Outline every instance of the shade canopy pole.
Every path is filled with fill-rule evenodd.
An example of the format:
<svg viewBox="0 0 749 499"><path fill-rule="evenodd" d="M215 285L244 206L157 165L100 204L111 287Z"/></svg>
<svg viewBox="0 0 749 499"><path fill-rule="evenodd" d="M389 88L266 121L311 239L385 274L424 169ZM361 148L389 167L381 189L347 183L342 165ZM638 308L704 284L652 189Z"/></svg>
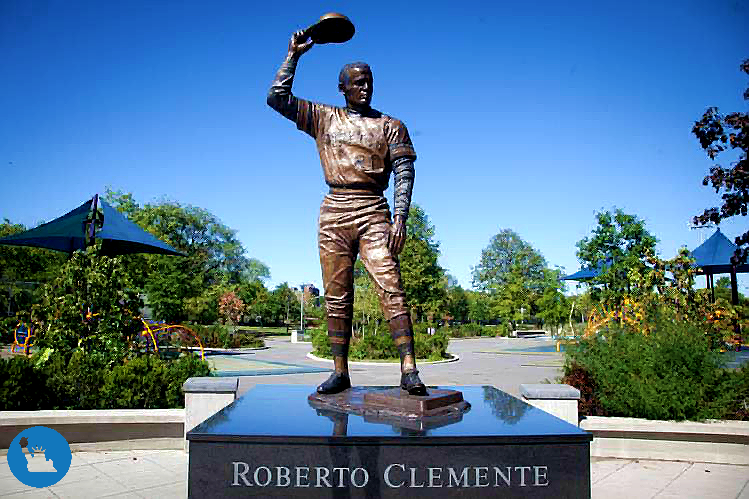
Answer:
<svg viewBox="0 0 749 499"><path fill-rule="evenodd" d="M735 265L731 267L730 281L731 279L731 301L734 306L738 305L738 295L737 274ZM733 319L734 331L740 338L741 332L740 326L737 319Z"/></svg>
<svg viewBox="0 0 749 499"><path fill-rule="evenodd" d="M89 225L88 244L90 246L94 245L95 235L95 226L97 217L98 201L98 194L95 194L93 198L91 221Z"/></svg>

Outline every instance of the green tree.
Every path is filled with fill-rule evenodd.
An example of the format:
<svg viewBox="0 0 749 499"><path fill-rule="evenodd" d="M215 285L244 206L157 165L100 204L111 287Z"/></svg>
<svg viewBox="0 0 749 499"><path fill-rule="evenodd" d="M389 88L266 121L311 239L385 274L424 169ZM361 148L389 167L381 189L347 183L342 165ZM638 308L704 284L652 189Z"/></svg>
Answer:
<svg viewBox="0 0 749 499"><path fill-rule="evenodd" d="M105 199L139 225L182 252L187 257L175 257L159 255L136 255L130 268L139 267L146 269L142 285L146 292L149 304L156 318L171 322L183 321L197 312L197 316L206 318L212 315L209 311L217 303L216 286L231 285L268 278L270 274L268 267L257 259L246 258L244 249L236 236L236 231L225 226L215 215L204 209L167 200L140 206L131 194L107 189Z"/></svg>
<svg viewBox="0 0 749 499"><path fill-rule="evenodd" d="M38 300L38 294L35 290L40 285L52 279L67 258L63 253L50 250L26 247L0 245L0 314L11 315L22 310L30 313L32 304ZM5 218L0 227L0 238L25 231L25 227L20 224L14 224Z"/></svg>
<svg viewBox="0 0 749 499"><path fill-rule="evenodd" d="M570 301L564 294L564 285L561 279L561 271L549 269L545 269L544 282L543 290L536 304L538 310L537 315L544 320L545 325L555 327L559 327L568 321L571 307Z"/></svg>
<svg viewBox="0 0 749 499"><path fill-rule="evenodd" d="M412 203L409 210L409 216L407 220L407 230L409 238L419 240L425 241L431 250L439 253L439 242L435 240L436 234L436 230L425 211L416 203Z"/></svg>
<svg viewBox="0 0 749 499"><path fill-rule="evenodd" d="M508 284L511 278L515 278L520 274L524 280L524 289L540 289L543 282L546 263L542 255L516 233L509 229L503 229L491 239L489 245L482 251L479 263L473 270L472 275L474 288L484 291L497 290Z"/></svg>
<svg viewBox="0 0 749 499"><path fill-rule="evenodd" d="M263 282L271 278L270 270L268 266L256 258L248 258L245 263L244 268L241 272L241 280L250 282L255 281L259 281Z"/></svg>
<svg viewBox="0 0 749 499"><path fill-rule="evenodd" d="M543 292L546 263L541 254L512 230L504 229L494 236L487 247L482 252L479 263L473 270L473 286L489 294L491 303L490 310L492 317L509 321L514 329L518 320L530 318L537 311L536 302Z"/></svg>
<svg viewBox="0 0 749 499"><path fill-rule="evenodd" d="M469 319L469 310L470 308L468 294L460 285L454 284L456 285L449 286L447 292L447 311L454 321L465 322Z"/></svg>
<svg viewBox="0 0 749 499"><path fill-rule="evenodd" d="M467 291L468 307L468 319L472 322L476 323L489 321L492 317L491 312L491 298L486 292L476 291Z"/></svg>
<svg viewBox="0 0 749 499"><path fill-rule="evenodd" d="M602 285L601 299L619 306L626 294L647 291L638 289L629 279L629 272L633 270L642 270L646 267L647 255L654 252L657 239L646 230L644 221L633 215L626 214L620 208L612 212L608 210L596 213L597 225L590 237L585 237L577 243L577 257L582 264L591 268L602 267L601 273L590 281L595 285Z"/></svg>
<svg viewBox="0 0 749 499"><path fill-rule="evenodd" d="M198 295L185 298L182 302L189 321L193 321L199 324L213 324L218 322L219 318L218 304L221 295L228 289L226 285L222 283L212 285L205 289Z"/></svg>
<svg viewBox="0 0 749 499"><path fill-rule="evenodd" d="M435 239L435 228L422 208L415 203L411 205L407 222L407 238L403 251L399 257L403 284L408 304L415 313L417 322L431 316L439 315L444 310L446 294L446 287L445 270L438 264L439 252L439 244Z"/></svg>
<svg viewBox="0 0 749 499"><path fill-rule="evenodd" d="M285 282L276 287L271 294L268 306L269 312L269 317L271 317L273 322L285 322L287 325L293 322L299 310L300 305L298 296L290 286Z"/></svg>
<svg viewBox="0 0 749 499"><path fill-rule="evenodd" d="M749 113L736 112L726 115L720 114L717 107L711 107L706 110L701 120L695 122L692 131L711 160L715 160L718 155L730 149L739 156L731 168L724 168L717 164L710 168L710 175L703 178L703 185L711 185L717 193L726 190L722 196L723 203L720 208L715 207L707 209L700 215L694 217L694 224L719 223L723 220L738 215L746 216L749 199ZM749 254L749 230L734 239L738 247L732 261L736 264L747 261ZM745 59L740 66L740 70L749 75L749 59ZM743 92L744 100L749 100L749 86Z"/></svg>
<svg viewBox="0 0 749 499"><path fill-rule="evenodd" d="M270 293L265 287L261 280L252 280L243 282L238 287L238 294L240 298L246 305L245 314L252 320L257 320L259 317L261 323L269 322L273 322L270 317L269 303L271 298Z"/></svg>
<svg viewBox="0 0 749 499"><path fill-rule="evenodd" d="M374 282L361 261L357 259L354 272L354 288L355 292L354 303L354 323L359 325L358 329L363 333L366 327L376 334L380 323L384 322L384 315L381 309L378 295L376 291Z"/></svg>
<svg viewBox="0 0 749 499"><path fill-rule="evenodd" d="M519 262L512 265L503 276L503 285L493 285L490 290L491 302L491 312L493 317L502 319L510 322L512 329L516 329L516 325L520 320L529 318L532 314L533 296L533 292L529 287L529 283L522 263Z"/></svg>
<svg viewBox="0 0 749 499"><path fill-rule="evenodd" d="M400 258L402 278L407 300L412 309L415 313L417 321L425 320L430 316L434 317L443 309L446 292L442 284L444 271L438 264L438 254L430 248L426 241L418 239L409 239L406 243Z"/></svg>

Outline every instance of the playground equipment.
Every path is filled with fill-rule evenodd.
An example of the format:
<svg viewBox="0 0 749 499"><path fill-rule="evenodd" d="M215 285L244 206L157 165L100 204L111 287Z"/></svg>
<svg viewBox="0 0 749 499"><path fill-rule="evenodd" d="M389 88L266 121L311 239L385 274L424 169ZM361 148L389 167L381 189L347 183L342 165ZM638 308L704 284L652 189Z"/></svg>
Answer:
<svg viewBox="0 0 749 499"><path fill-rule="evenodd" d="M203 345L199 337L193 330L186 326L178 324L166 324L141 318L144 328L139 335L145 339L146 351L151 349L158 354L167 352L169 348L166 344L168 339L177 339L180 345L185 345L188 350L198 348L200 352L201 359L205 361L205 354ZM159 340L161 340L161 348L159 345Z"/></svg>
<svg viewBox="0 0 749 499"><path fill-rule="evenodd" d="M10 352L14 354L17 353L22 353L25 355L29 355L30 349L33 344L33 340L35 339L34 329L34 325L28 325L20 320L16 327L14 333L14 340L11 346ZM17 351L18 348L21 351Z"/></svg>
<svg viewBox="0 0 749 499"><path fill-rule="evenodd" d="M599 329L614 321L618 322L620 325L627 324L633 326L637 326L645 334L649 333L649 328L643 323L644 315L644 309L641 303L635 301L630 298L625 298L620 307L611 306L607 307L605 304L599 304L595 306L589 317L588 323L583 334L583 338L589 338L595 335Z"/></svg>

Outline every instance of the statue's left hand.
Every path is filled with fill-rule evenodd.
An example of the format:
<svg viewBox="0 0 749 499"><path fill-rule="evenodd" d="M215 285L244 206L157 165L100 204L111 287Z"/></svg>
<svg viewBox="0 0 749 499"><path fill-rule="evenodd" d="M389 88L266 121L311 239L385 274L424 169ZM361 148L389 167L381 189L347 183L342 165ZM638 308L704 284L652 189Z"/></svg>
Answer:
<svg viewBox="0 0 749 499"><path fill-rule="evenodd" d="M400 254L405 244L406 238L406 223L405 218L401 215L396 215L390 231L388 242L388 247L392 255L396 255Z"/></svg>

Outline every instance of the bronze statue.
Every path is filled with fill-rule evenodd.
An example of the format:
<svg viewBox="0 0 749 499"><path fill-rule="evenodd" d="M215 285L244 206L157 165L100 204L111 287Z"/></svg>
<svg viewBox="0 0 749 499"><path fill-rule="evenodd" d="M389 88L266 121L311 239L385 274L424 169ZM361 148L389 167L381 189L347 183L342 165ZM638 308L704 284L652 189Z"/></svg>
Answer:
<svg viewBox="0 0 749 499"><path fill-rule="evenodd" d="M401 371L401 388L413 395L426 395L426 390L418 375L415 362L413 330L402 284L397 256L402 251L406 238L406 224L413 186L415 153L407 129L403 123L370 107L373 88L372 72L367 64L360 62L344 65L339 76L339 89L347 101L344 108L315 103L295 97L291 90L298 59L316 43L307 30L294 32L289 43L287 56L277 73L267 98L268 105L296 124L298 129L312 136L316 141L326 182L330 188L321 205L319 221L319 247L328 321L328 333L334 358L335 372L316 389L320 394L335 394L351 387L348 369L348 351L352 330L353 300L353 269L358 254L376 285L382 308L400 355ZM382 196L388 185L390 173L394 171L394 218L392 222L387 200Z"/></svg>

